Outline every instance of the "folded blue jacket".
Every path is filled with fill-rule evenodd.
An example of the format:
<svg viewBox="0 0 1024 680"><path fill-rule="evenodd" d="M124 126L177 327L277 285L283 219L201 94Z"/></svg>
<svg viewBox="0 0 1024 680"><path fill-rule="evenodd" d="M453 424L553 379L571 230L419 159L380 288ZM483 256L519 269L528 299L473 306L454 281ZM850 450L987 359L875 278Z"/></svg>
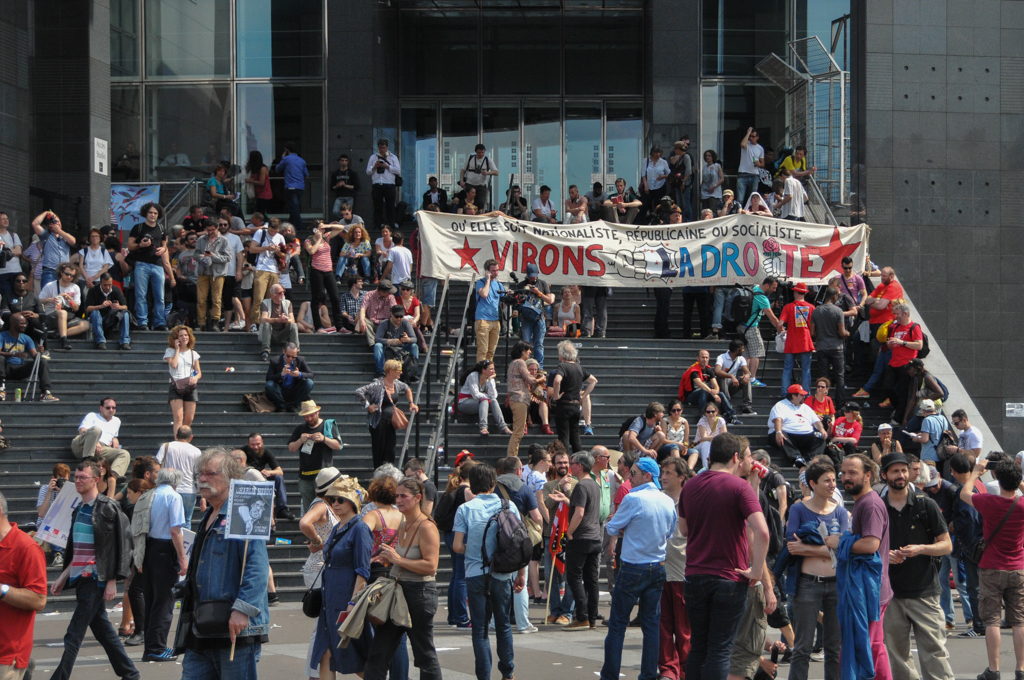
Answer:
<svg viewBox="0 0 1024 680"><path fill-rule="evenodd" d="M861 536L847 532L841 537L837 556L838 560L837 571L838 618L842 637L841 680L869 680L875 677L875 671L868 623L880 620L880 594L882 565L879 553L857 554L852 552L852 546Z"/></svg>
<svg viewBox="0 0 1024 680"><path fill-rule="evenodd" d="M792 596L796 594L798 580L802 565L802 556L792 555L785 546L776 560L773 571L777 581L781 579L782 574L786 573L785 586L786 593ZM796 532L797 537L805 543L820 546L824 544L818 529L819 522L809 521L801 525Z"/></svg>

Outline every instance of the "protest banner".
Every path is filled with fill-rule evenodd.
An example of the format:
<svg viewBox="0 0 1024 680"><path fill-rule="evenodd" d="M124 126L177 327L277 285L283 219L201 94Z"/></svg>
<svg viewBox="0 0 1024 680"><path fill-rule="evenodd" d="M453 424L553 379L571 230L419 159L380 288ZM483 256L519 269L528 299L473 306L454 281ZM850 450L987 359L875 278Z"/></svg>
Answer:
<svg viewBox="0 0 1024 680"><path fill-rule="evenodd" d="M255 482L237 479L232 481L226 511L228 520L224 538L243 540L261 540L266 542L270 540L274 490L272 482Z"/></svg>
<svg viewBox="0 0 1024 680"><path fill-rule="evenodd" d="M128 231L136 224L145 220L140 214L141 207L149 202L159 203L160 191L160 185L127 185L113 184L111 188L111 224L117 224L119 231Z"/></svg>
<svg viewBox="0 0 1024 680"><path fill-rule="evenodd" d="M469 281L473 274L484 275L484 261L497 259L500 272L524 273L528 264L537 264L541 276L551 285L595 285L611 287L704 286L760 283L769 275L797 283L819 284L842 273L841 260L848 255L861 267L867 254L869 228L864 224L851 227L836 227L750 215L736 215L698 222L647 226L623 225L601 221L570 225L555 225L520 221L501 216L479 217L417 211L422 248L421 274L426 277Z"/></svg>
<svg viewBox="0 0 1024 680"><path fill-rule="evenodd" d="M63 485L46 514L35 535L35 539L41 543L47 543L55 547L62 549L66 547L72 527L71 521L73 512L82 502L81 497L75 488L74 484L69 481Z"/></svg>
<svg viewBox="0 0 1024 680"><path fill-rule="evenodd" d="M196 533L188 529L182 529L184 549L187 564L190 560L190 559L195 541ZM179 576L179 581L184 581L188 576Z"/></svg>

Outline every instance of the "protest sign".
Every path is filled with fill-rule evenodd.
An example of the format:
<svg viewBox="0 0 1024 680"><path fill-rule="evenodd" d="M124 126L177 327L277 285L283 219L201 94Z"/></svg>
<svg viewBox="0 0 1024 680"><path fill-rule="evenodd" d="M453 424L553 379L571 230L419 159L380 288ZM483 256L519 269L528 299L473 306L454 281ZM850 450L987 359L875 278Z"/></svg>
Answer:
<svg viewBox="0 0 1024 680"><path fill-rule="evenodd" d="M63 486L52 503L37 531L35 536L36 540L60 548L66 547L72 527L71 521L73 512L82 502L81 496L76 490L74 484L68 481Z"/></svg>
<svg viewBox="0 0 1024 680"><path fill-rule="evenodd" d="M849 255L859 267L867 254L869 228L863 224L852 227L836 227L750 215L736 215L698 222L647 226L623 225L601 221L571 225L556 225L519 221L504 217L479 217L417 211L422 248L421 273L426 277L467 281L484 273L484 261L497 259L500 272L525 273L527 264L536 264L547 283L626 287L748 285L760 283L769 275L793 282L819 284L842 273L841 260Z"/></svg>
<svg viewBox="0 0 1024 680"><path fill-rule="evenodd" d="M224 538L233 539L270 541L274 491L272 482L256 482L236 479L231 481L231 487L226 510L228 521Z"/></svg>

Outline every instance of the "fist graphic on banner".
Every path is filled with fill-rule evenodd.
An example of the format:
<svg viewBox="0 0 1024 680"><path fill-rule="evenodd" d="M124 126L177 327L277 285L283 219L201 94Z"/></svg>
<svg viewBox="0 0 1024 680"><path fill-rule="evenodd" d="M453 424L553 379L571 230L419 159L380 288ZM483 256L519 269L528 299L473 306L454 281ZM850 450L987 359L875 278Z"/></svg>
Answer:
<svg viewBox="0 0 1024 680"><path fill-rule="evenodd" d="M678 277L679 271L675 261L676 254L663 245L656 245L644 244L631 251L625 250L619 250L616 254L616 267L619 275L625 278L631 278L649 280L657 278L673 278Z"/></svg>
<svg viewBox="0 0 1024 680"><path fill-rule="evenodd" d="M762 266L767 275L774 276L782 276L785 269L782 259L782 254L781 249L775 238L769 238L762 243L763 259Z"/></svg>

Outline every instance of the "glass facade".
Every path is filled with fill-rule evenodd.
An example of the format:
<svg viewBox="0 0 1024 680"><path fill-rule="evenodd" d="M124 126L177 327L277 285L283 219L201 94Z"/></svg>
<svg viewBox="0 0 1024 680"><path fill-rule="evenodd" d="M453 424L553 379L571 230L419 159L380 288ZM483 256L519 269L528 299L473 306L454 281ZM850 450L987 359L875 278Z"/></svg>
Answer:
<svg viewBox="0 0 1024 680"><path fill-rule="evenodd" d="M759 143L766 151L775 149L782 141L785 133L784 98L780 89L766 82L745 82L733 83L711 82L702 84L702 120L700 154L712 149L717 153L726 175L735 176L739 165L740 145L749 127L757 129L760 135Z"/></svg>
<svg viewBox="0 0 1024 680"><path fill-rule="evenodd" d="M787 0L728 0L702 0L702 76L756 76L755 66L762 59L773 52L781 56L786 54L786 42L789 38L787 28Z"/></svg>

